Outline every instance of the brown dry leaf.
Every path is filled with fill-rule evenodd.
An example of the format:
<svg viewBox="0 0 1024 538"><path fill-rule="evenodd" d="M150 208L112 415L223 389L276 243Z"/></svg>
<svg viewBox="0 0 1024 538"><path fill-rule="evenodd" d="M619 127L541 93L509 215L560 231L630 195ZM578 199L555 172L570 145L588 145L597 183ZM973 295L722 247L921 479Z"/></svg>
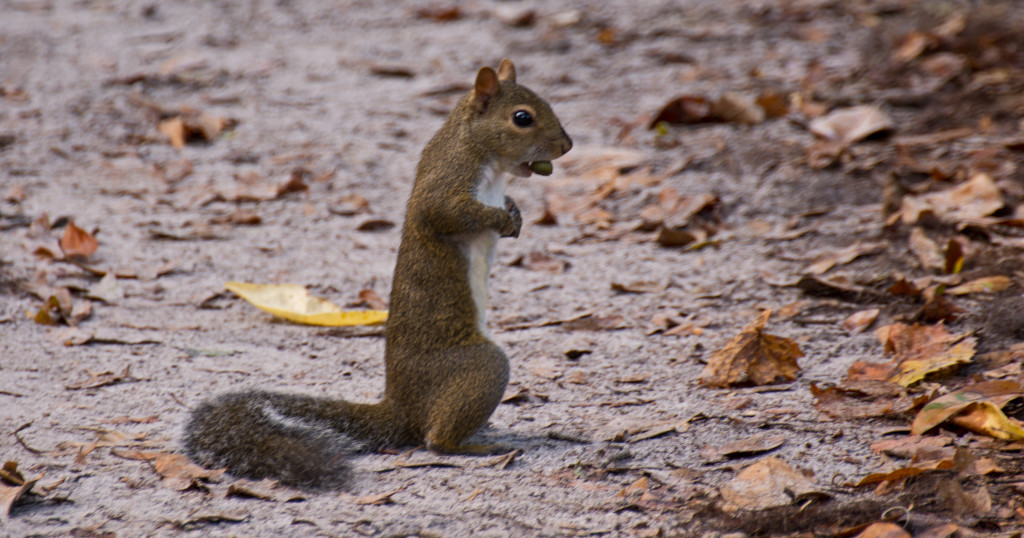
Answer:
<svg viewBox="0 0 1024 538"><path fill-rule="evenodd" d="M459 6L455 5L450 7L444 6L424 7L416 10L415 15L420 18L432 20L438 22L449 22L461 19L463 15Z"/></svg>
<svg viewBox="0 0 1024 538"><path fill-rule="evenodd" d="M871 450L878 454L885 454L896 458L911 459L916 457L921 451L931 452L950 445L954 439L947 435L932 436L910 435L902 438L882 440L871 444Z"/></svg>
<svg viewBox="0 0 1024 538"><path fill-rule="evenodd" d="M741 471L726 484L719 488L722 497L725 502L721 509L728 512L739 510L761 510L773 507L791 505L795 500L810 494L820 493L812 482L803 474L785 462L775 457L766 457Z"/></svg>
<svg viewBox="0 0 1024 538"><path fill-rule="evenodd" d="M750 125L758 124L765 121L766 113L756 100L748 96L733 92L726 92L712 105L712 112L720 121Z"/></svg>
<svg viewBox="0 0 1024 538"><path fill-rule="evenodd" d="M669 124L683 125L716 121L716 117L712 110L713 103L707 97L692 95L684 95L669 101L652 120L649 125L649 129L653 129L663 122Z"/></svg>
<svg viewBox="0 0 1024 538"><path fill-rule="evenodd" d="M941 271L945 269L946 263L945 257L936 242L930 239L920 227L915 227L911 233L908 240L910 249L918 259L923 268Z"/></svg>
<svg viewBox="0 0 1024 538"><path fill-rule="evenodd" d="M868 526L865 530L858 534L855 538L911 538L912 535L905 530L900 526L894 523L888 522L876 522Z"/></svg>
<svg viewBox="0 0 1024 538"><path fill-rule="evenodd" d="M482 467L494 467L498 469L503 470L513 463L515 459L520 452L517 449L510 452L496 457L480 465Z"/></svg>
<svg viewBox="0 0 1024 538"><path fill-rule="evenodd" d="M174 117L162 120L158 126L158 130L167 137L171 145L176 149L182 149L188 141L199 139L207 141L212 141L223 132L231 128L236 124L237 120L194 110L183 106L181 113Z"/></svg>
<svg viewBox="0 0 1024 538"><path fill-rule="evenodd" d="M989 174L979 173L955 187L937 192L929 193L918 196L905 196L899 213L903 224L915 224L925 215L931 214L947 222L958 223L980 220L1003 208L1005 204L1000 190Z"/></svg>
<svg viewBox="0 0 1024 538"><path fill-rule="evenodd" d="M563 259L544 252L533 251L512 261L509 266L518 267L522 267L529 270L557 274L563 273L569 264Z"/></svg>
<svg viewBox="0 0 1024 538"><path fill-rule="evenodd" d="M280 487L277 480L265 479L258 481L246 479L239 479L229 485L224 493L225 497L234 497L253 498L278 502L289 502L303 500L307 498L301 491Z"/></svg>
<svg viewBox="0 0 1024 538"><path fill-rule="evenodd" d="M747 438L723 444L705 445L700 452L706 463L711 463L727 459L732 459L752 456L773 450L784 444L788 436L784 434L772 434L764 433L753 435Z"/></svg>
<svg viewBox="0 0 1024 538"><path fill-rule="evenodd" d="M85 380L73 383L65 387L70 390L76 390L94 388L111 385L130 379L129 371L131 366L126 366L124 370L118 374L111 372L107 372L99 373L89 372L89 378Z"/></svg>
<svg viewBox="0 0 1024 538"><path fill-rule="evenodd" d="M554 380L559 378L562 374L561 366L558 362L546 356L541 356L530 360L527 364L528 371L533 375L545 379Z"/></svg>
<svg viewBox="0 0 1024 538"><path fill-rule="evenodd" d="M565 330L570 331L601 331L622 329L627 327L626 318L617 314L601 315L588 313L571 319L551 323L559 325Z"/></svg>
<svg viewBox="0 0 1024 538"><path fill-rule="evenodd" d="M391 220L380 218L371 218L361 223L356 229L359 231L372 232L385 231L394 227L395 223Z"/></svg>
<svg viewBox="0 0 1024 538"><path fill-rule="evenodd" d="M857 258L865 255L874 254L883 251L886 247L888 243L880 242L871 242L865 243L857 242L849 247L817 257L815 261L805 268L803 272L818 275L823 274L836 265L843 265L851 262Z"/></svg>
<svg viewBox="0 0 1024 538"><path fill-rule="evenodd" d="M215 480L225 473L225 469L213 470L205 469L193 463L185 456L181 454L157 453L152 460L153 467L163 478L162 485L167 488L182 491L190 488L197 484L199 480Z"/></svg>
<svg viewBox="0 0 1024 538"><path fill-rule="evenodd" d="M948 477L939 482L937 492L940 499L944 500L951 514L958 519L974 518L986 515L992 510L992 500L985 484L980 485L977 490L970 492L964 489L956 477Z"/></svg>
<svg viewBox="0 0 1024 538"><path fill-rule="evenodd" d="M1003 276L990 276L976 279L954 287L946 289L944 293L948 295L963 295L979 293L994 293L1004 291L1013 285L1013 281L1009 277Z"/></svg>
<svg viewBox="0 0 1024 538"><path fill-rule="evenodd" d="M44 477L43 473L32 479L26 479L23 475L17 468L18 464L14 461L6 461L0 471L0 519L6 520L10 516L10 511L14 503L18 501L24 494L29 493L38 480Z"/></svg>
<svg viewBox="0 0 1024 538"><path fill-rule="evenodd" d="M894 130L894 124L879 107L871 105L862 105L834 111L825 116L812 120L808 126L811 132L828 140L844 145L852 144L876 133Z"/></svg>
<svg viewBox="0 0 1024 538"><path fill-rule="evenodd" d="M170 144L176 149L183 149L187 135L187 131L183 119L179 116L167 119L161 121L158 126L158 131L168 137Z"/></svg>
<svg viewBox="0 0 1024 538"><path fill-rule="evenodd" d="M775 119L785 116L789 113L789 103L785 96L772 89L763 92L755 101L764 111L767 118Z"/></svg>
<svg viewBox="0 0 1024 538"><path fill-rule="evenodd" d="M369 212L370 208L370 202L364 197L357 194L346 194L340 198L336 204L331 205L328 209L330 213L342 216L353 216L362 213Z"/></svg>
<svg viewBox="0 0 1024 538"><path fill-rule="evenodd" d="M962 427L980 434L1000 439L1017 441L1024 440L1024 430L1019 421L1008 417L1000 409L1012 400L1024 397L1024 387L1019 381L1003 380L978 383L939 398L927 404L916 417L911 427L911 434L922 434L948 420Z"/></svg>
<svg viewBox="0 0 1024 538"><path fill-rule="evenodd" d="M654 293L662 291L667 287L665 283L657 281L647 280L639 280L626 283L612 282L611 290L622 293Z"/></svg>
<svg viewBox="0 0 1024 538"><path fill-rule="evenodd" d="M98 242L93 235L75 225L74 221L70 221L66 227L63 235L60 241L60 247L66 258L71 258L86 259L98 250Z"/></svg>
<svg viewBox="0 0 1024 538"><path fill-rule="evenodd" d="M388 304L383 298L372 289L363 289L358 293L359 301L355 306L368 306L370 309L384 311L388 309Z"/></svg>
<svg viewBox="0 0 1024 538"><path fill-rule="evenodd" d="M383 493L360 496L359 497L344 493L340 495L341 498L357 505L383 505L393 503L392 496L405 490L405 487L401 487L392 491Z"/></svg>
<svg viewBox="0 0 1024 538"><path fill-rule="evenodd" d="M842 328L851 334L861 333L874 323L877 318L880 314L881 310L876 308L856 312L845 319L842 323Z"/></svg>
<svg viewBox="0 0 1024 538"><path fill-rule="evenodd" d="M794 340L767 334L762 331L771 314L771 310L766 310L750 323L730 342L710 358L701 375L701 384L712 387L725 387L733 385L747 384L762 385L795 380L799 369L797 359L804 355Z"/></svg>
<svg viewBox="0 0 1024 538"><path fill-rule="evenodd" d="M929 374L971 361L974 355L976 340L967 333L949 334L941 324L935 326L909 325L898 323L878 328L876 334L888 353L893 353L893 360L889 363L868 363L860 360L850 367L847 379L851 380L862 379L884 379L907 387L925 378Z"/></svg>
<svg viewBox="0 0 1024 538"><path fill-rule="evenodd" d="M639 479L617 493L617 497L627 497L632 495L641 494L648 489L648 480L646 476Z"/></svg>
<svg viewBox="0 0 1024 538"><path fill-rule="evenodd" d="M812 383L809 390L816 399L815 407L820 411L830 416L843 419L873 417L903 413L918 405L918 401L908 395L905 389L893 383L877 380L849 380L838 386L819 386Z"/></svg>
<svg viewBox="0 0 1024 538"><path fill-rule="evenodd" d="M917 318L929 322L955 321L964 310L958 306L947 297L945 295L942 285L937 284L929 287L922 292L922 297L925 299Z"/></svg>

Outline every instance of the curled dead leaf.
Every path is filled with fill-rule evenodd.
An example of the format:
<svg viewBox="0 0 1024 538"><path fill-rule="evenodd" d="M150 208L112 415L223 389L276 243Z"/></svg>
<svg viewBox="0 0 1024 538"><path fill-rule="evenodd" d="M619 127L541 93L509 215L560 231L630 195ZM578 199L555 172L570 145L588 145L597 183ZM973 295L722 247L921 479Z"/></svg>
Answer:
<svg viewBox="0 0 1024 538"><path fill-rule="evenodd" d="M872 105L862 105L843 109L836 110L825 116L812 120L808 126L811 132L828 140L845 145L854 143L874 134L893 130L894 124L889 118L879 107Z"/></svg>
<svg viewBox="0 0 1024 538"><path fill-rule="evenodd" d="M73 258L86 259L98 250L98 242L93 235L75 225L74 221L70 221L66 227L63 235L60 241L60 247L66 258Z"/></svg>
<svg viewBox="0 0 1024 538"><path fill-rule="evenodd" d="M916 417L911 427L911 434L922 434L948 420L960 426L980 434L1002 439L1019 441L1024 440L1024 428L1019 421L1006 416L1001 408L1012 400L1024 398L1024 387L1019 381L1005 380L998 380L978 383L939 398L927 404Z"/></svg>

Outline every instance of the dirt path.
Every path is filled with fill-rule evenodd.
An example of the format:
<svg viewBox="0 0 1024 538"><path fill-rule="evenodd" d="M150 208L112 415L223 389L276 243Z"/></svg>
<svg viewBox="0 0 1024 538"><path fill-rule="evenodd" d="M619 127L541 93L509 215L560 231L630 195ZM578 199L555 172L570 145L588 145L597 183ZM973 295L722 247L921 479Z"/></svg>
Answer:
<svg viewBox="0 0 1024 538"><path fill-rule="evenodd" d="M1020 446L944 425L936 458L956 468L850 488L870 473L912 466L898 450L884 451L874 443L904 439L922 403L981 379L1021 383L1020 351L1007 351L1022 338L1020 218L1024 55L1015 38L1024 28L1019 2L1001 1L971 11L967 1L928 7L907 1L467 2L187 2L0 0L0 406L0 453L27 477L43 476L2 522L3 534L99 536L176 535L640 535L839 533L890 517L914 532L951 524L962 534L1011 532L1022 527ZM299 283L340 305L354 306L364 288L387 299L405 198L420 150L479 68L508 56L518 65L519 80L550 100L576 144L549 179L532 177L511 187L527 223L519 240L501 242L492 282L491 331L513 359L512 386L482 436L523 448L515 459L442 457L423 452L364 455L355 461L358 480L350 492L311 494L237 483L232 477L164 479L155 467L180 451L180 429L190 408L213 394L246 386L372 401L383 387L380 329L325 329L280 322L223 291L224 281ZM835 391L827 402L811 391L843 382L854 363L889 361L873 329L901 322L935 325L941 318L950 332L978 337L976 359L958 372L884 394ZM704 364L765 308L776 312L765 331L794 340L803 353L795 382L715 390L699 383ZM867 139L827 144L807 127L830 110L879 104L893 126ZM896 207L974 181L980 173L991 179L997 201L972 193L923 217L884 222ZM99 246L85 266L118 274L116 283L40 252L62 255L56 244L71 222L96 236ZM796 499L735 482L741 470L774 457L795 485ZM40 325L30 318L59 287L70 292L78 327ZM647 128L662 106L680 95L714 122ZM1011 281L1007 292L948 296L958 313L933 295L963 282L996 275ZM851 261L836 257L817 282L806 277L808 265L844 248L872 244ZM951 276L926 255L950 256L950 239L964 249L963 270ZM851 314L876 308L881 312L869 331L851 333L841 325ZM932 292L892 293L903 275ZM194 131L179 149L167 137L183 124ZM856 419L867 403L893 403ZM983 216L956 212L988 203ZM769 117L733 121L761 110Z"/></svg>

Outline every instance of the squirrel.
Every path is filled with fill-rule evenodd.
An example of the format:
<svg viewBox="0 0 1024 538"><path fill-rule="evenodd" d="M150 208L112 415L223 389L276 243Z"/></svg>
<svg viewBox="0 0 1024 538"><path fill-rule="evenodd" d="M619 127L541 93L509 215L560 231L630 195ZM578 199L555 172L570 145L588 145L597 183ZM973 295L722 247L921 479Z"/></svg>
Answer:
<svg viewBox="0 0 1024 538"><path fill-rule="evenodd" d="M222 395L195 407L185 428L185 451L196 463L247 478L274 478L284 484L315 489L344 487L352 475L347 460L353 452L405 445L421 445L440 453L482 455L509 449L503 446L464 444L464 440L483 426L499 403L510 377L507 355L490 339L486 325L488 278L498 237L518 237L523 222L517 204L505 194L507 172L522 177L551 174L551 161L567 153L573 144L548 103L526 87L517 84L514 63L504 58L497 69L482 67L472 88L459 102L422 152L408 204L393 279L390 310L385 333L385 387L382 401L372 404L256 390Z"/></svg>

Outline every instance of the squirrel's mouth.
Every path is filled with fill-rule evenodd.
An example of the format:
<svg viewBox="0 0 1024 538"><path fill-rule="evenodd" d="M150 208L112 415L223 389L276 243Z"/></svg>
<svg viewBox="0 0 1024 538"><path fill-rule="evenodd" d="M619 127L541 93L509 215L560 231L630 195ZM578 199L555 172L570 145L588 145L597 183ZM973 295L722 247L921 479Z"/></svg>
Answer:
<svg viewBox="0 0 1024 538"><path fill-rule="evenodd" d="M553 166L551 161L534 161L527 163L525 162L520 164L515 171L516 175L523 177L529 177L532 173L536 173L540 175L547 176L551 175L553 171Z"/></svg>

